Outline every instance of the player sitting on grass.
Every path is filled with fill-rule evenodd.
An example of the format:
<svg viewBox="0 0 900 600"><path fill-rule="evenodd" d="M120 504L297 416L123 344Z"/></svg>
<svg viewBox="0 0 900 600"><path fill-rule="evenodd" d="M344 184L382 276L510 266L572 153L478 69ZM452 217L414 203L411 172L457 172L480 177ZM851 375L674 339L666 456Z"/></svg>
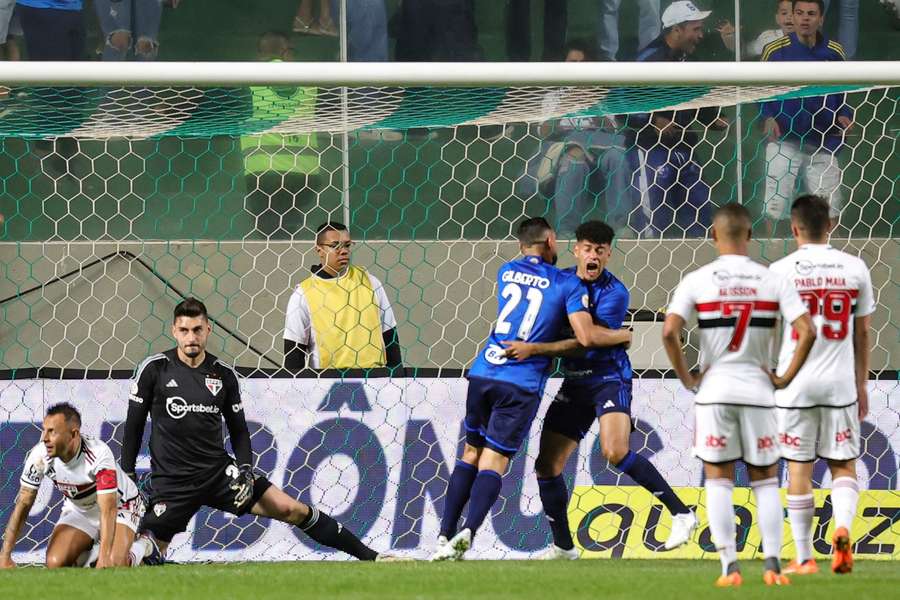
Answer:
<svg viewBox="0 0 900 600"><path fill-rule="evenodd" d="M771 270L792 281L809 309L818 334L809 357L798 375L788 387L775 393L781 451L788 464L789 476L787 506L797 554L785 571L800 574L816 573L819 567L813 558L812 531L814 500L812 490L813 465L817 456L827 460L832 476L831 499L835 523L832 571L843 574L852 571L850 531L856 513L859 494L855 463L860 451L860 423L868 411L867 389L869 356L868 331L875 306L871 278L867 267L861 259L838 250L827 244L831 225L828 201L822 196L807 195L796 198L791 209L791 228L799 250L770 265ZM798 342L790 326L784 328L778 372L783 371L793 358Z"/></svg>
<svg viewBox="0 0 900 600"><path fill-rule="evenodd" d="M812 320L791 282L747 257L752 223L746 207L732 203L717 209L713 222L713 238L720 256L715 261L685 276L672 296L663 329L663 344L674 370L685 387L696 394L694 452L704 463L707 513L712 540L720 554L722 575L715 584L721 588L741 585L742 579L737 560L735 512L732 500L736 460L744 459L755 498L764 559L764 580L767 585L789 584L780 567L783 523L783 512L778 483L779 454L774 390L786 387L794 379L807 357L815 337ZM799 333L796 351L789 364L778 377L769 372L772 335L778 314ZM690 372L682 347L682 329L696 314L700 333L700 376Z"/></svg>
<svg viewBox="0 0 900 600"><path fill-rule="evenodd" d="M566 273L555 267L557 256L555 232L543 218L530 218L520 224L518 236L522 256L501 266L497 273L498 295L498 318L485 346L476 358L469 374L465 421L466 443L448 482L438 546L431 560L460 560L471 545L473 537L500 494L502 479L511 459L527 435L540 404L551 360L538 355L519 361L507 359L502 342L515 340L542 342L560 339L563 325L569 324L580 343L586 346L629 343L632 335L627 331L610 331L592 324L589 312L587 291L583 283L572 273ZM457 532L458 520L467 501L470 505L463 528Z"/></svg>
<svg viewBox="0 0 900 600"><path fill-rule="evenodd" d="M298 527L316 542L345 552L361 560L394 560L391 556L380 554L360 541L355 534L328 515L289 496L253 470L250 434L246 424L237 375L228 365L205 351L211 328L204 303L189 297L175 307L172 331L178 347L149 357L138 367L130 398L123 442L122 469L132 477L147 417L151 416L150 452L152 481L149 506L140 527L156 539L163 556L174 535L185 530L190 520L203 505L238 515L251 514L275 519ZM225 450L221 424L223 417L228 428L236 458L232 458Z"/></svg>
<svg viewBox="0 0 900 600"><path fill-rule="evenodd" d="M629 449L631 427L632 371L625 345L584 349L575 338L550 343L504 342L507 356L521 361L535 355L551 356L564 355L564 381L544 420L539 453L535 466L542 503L553 533L554 545L540 558L549 559L578 559L569 527L567 511L569 494L562 473L569 458L598 417L602 452L609 462L660 499L673 516L672 530L664 546L668 550L686 543L697 526L697 519L678 497L652 463ZM622 327L629 305L629 291L606 267L611 255L614 231L602 221L590 221L580 225L575 232L577 242L574 248L577 266L564 271L577 275L588 287L591 313L594 323L614 331Z"/></svg>
<svg viewBox="0 0 900 600"><path fill-rule="evenodd" d="M0 557L0 568L16 567L11 556L20 531L35 501L39 487L44 478L48 478L64 497L63 510L51 535L46 554L46 564L48 568L84 565L95 542L100 540L96 568L115 566L136 566L154 549L147 538L134 539L144 507L135 484L117 468L112 452L106 443L80 434L81 420L79 412L66 402L49 407L44 421L41 440L28 454L21 479L21 485L12 514L7 525Z"/></svg>

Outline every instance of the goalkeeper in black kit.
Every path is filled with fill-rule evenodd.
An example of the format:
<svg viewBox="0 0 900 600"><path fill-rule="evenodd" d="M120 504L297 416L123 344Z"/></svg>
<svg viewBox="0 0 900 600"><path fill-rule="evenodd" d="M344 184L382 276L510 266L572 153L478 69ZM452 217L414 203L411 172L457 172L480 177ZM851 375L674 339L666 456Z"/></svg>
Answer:
<svg viewBox="0 0 900 600"><path fill-rule="evenodd" d="M289 496L261 475L254 473L250 436L246 422L236 373L223 362L205 351L211 328L204 303L189 297L175 307L172 331L178 347L149 357L138 366L131 391L124 436L121 464L123 471L134 479L136 460L148 414L151 419L150 453L151 457L151 483L149 505L139 528L154 537L163 556L173 537L184 530L195 513L204 505L240 516L249 513L282 521L298 527L316 542L345 552L361 560L386 560L394 557L381 555L364 544L349 530L328 515ZM228 428L235 456L226 453L221 426L222 417Z"/></svg>

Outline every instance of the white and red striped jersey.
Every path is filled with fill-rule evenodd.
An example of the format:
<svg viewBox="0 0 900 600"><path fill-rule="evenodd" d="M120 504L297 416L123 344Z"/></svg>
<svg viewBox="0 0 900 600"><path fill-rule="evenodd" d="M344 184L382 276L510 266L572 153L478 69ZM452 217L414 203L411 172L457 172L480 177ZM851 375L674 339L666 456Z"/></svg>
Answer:
<svg viewBox="0 0 900 600"><path fill-rule="evenodd" d="M699 404L735 404L757 406L774 406L773 387L765 371L770 365L776 320L780 313L789 324L803 315L807 309L789 281L746 256L725 254L711 263L685 276L673 295L667 312L679 315L689 323L696 314L700 339L700 368L704 375L695 401Z"/></svg>
<svg viewBox="0 0 900 600"><path fill-rule="evenodd" d="M795 252L772 264L770 269L791 281L807 306L816 328L817 337L807 360L797 376L787 388L776 392L776 404L782 407L847 406L856 402L853 336L854 332L854 319L872 314L876 310L870 272L863 260L824 244L808 244L802 246ZM778 372L783 373L790 363L796 348L796 336L789 324L785 324L778 364Z"/></svg>
<svg viewBox="0 0 900 600"><path fill-rule="evenodd" d="M58 457L48 458L46 449L42 442L35 445L27 456L20 483L23 488L38 489L45 476L59 490L67 502L82 510L91 509L96 506L98 494L119 493L119 503L132 500L138 496L138 491L134 483L117 466L112 452L108 445L101 441L85 436L81 436L82 443L76 455L68 462L64 462Z"/></svg>

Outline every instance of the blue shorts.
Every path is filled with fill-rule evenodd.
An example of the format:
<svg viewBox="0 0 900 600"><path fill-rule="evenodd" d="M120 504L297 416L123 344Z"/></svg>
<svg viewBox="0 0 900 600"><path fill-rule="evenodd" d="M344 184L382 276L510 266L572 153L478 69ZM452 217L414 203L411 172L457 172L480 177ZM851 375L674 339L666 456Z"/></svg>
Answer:
<svg viewBox="0 0 900 600"><path fill-rule="evenodd" d="M470 377L468 386L465 421L466 441L469 445L479 448L487 447L501 454L513 456L527 436L540 404L541 398L539 394L524 390L512 384L500 381Z"/></svg>
<svg viewBox="0 0 900 600"><path fill-rule="evenodd" d="M565 379L559 391L547 412L543 424L544 429L556 432L576 441L581 441L585 436L596 419L604 414L615 412L630 414L632 394L632 385L630 381L624 382L619 381L588 383L576 383Z"/></svg>

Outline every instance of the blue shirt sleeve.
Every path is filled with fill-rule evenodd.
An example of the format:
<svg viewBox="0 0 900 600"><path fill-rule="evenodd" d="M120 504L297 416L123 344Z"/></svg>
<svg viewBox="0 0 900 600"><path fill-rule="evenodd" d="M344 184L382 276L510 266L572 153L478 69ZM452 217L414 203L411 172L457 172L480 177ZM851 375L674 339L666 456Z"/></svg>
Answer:
<svg viewBox="0 0 900 600"><path fill-rule="evenodd" d="M567 314L571 314L582 311L588 311L588 295L587 288L577 276L568 276L566 283L565 294Z"/></svg>
<svg viewBox="0 0 900 600"><path fill-rule="evenodd" d="M611 329L617 329L621 327L626 317L630 300L630 296L628 290L622 285L616 285L609 290L601 294L594 308L594 315L599 323L604 326Z"/></svg>

